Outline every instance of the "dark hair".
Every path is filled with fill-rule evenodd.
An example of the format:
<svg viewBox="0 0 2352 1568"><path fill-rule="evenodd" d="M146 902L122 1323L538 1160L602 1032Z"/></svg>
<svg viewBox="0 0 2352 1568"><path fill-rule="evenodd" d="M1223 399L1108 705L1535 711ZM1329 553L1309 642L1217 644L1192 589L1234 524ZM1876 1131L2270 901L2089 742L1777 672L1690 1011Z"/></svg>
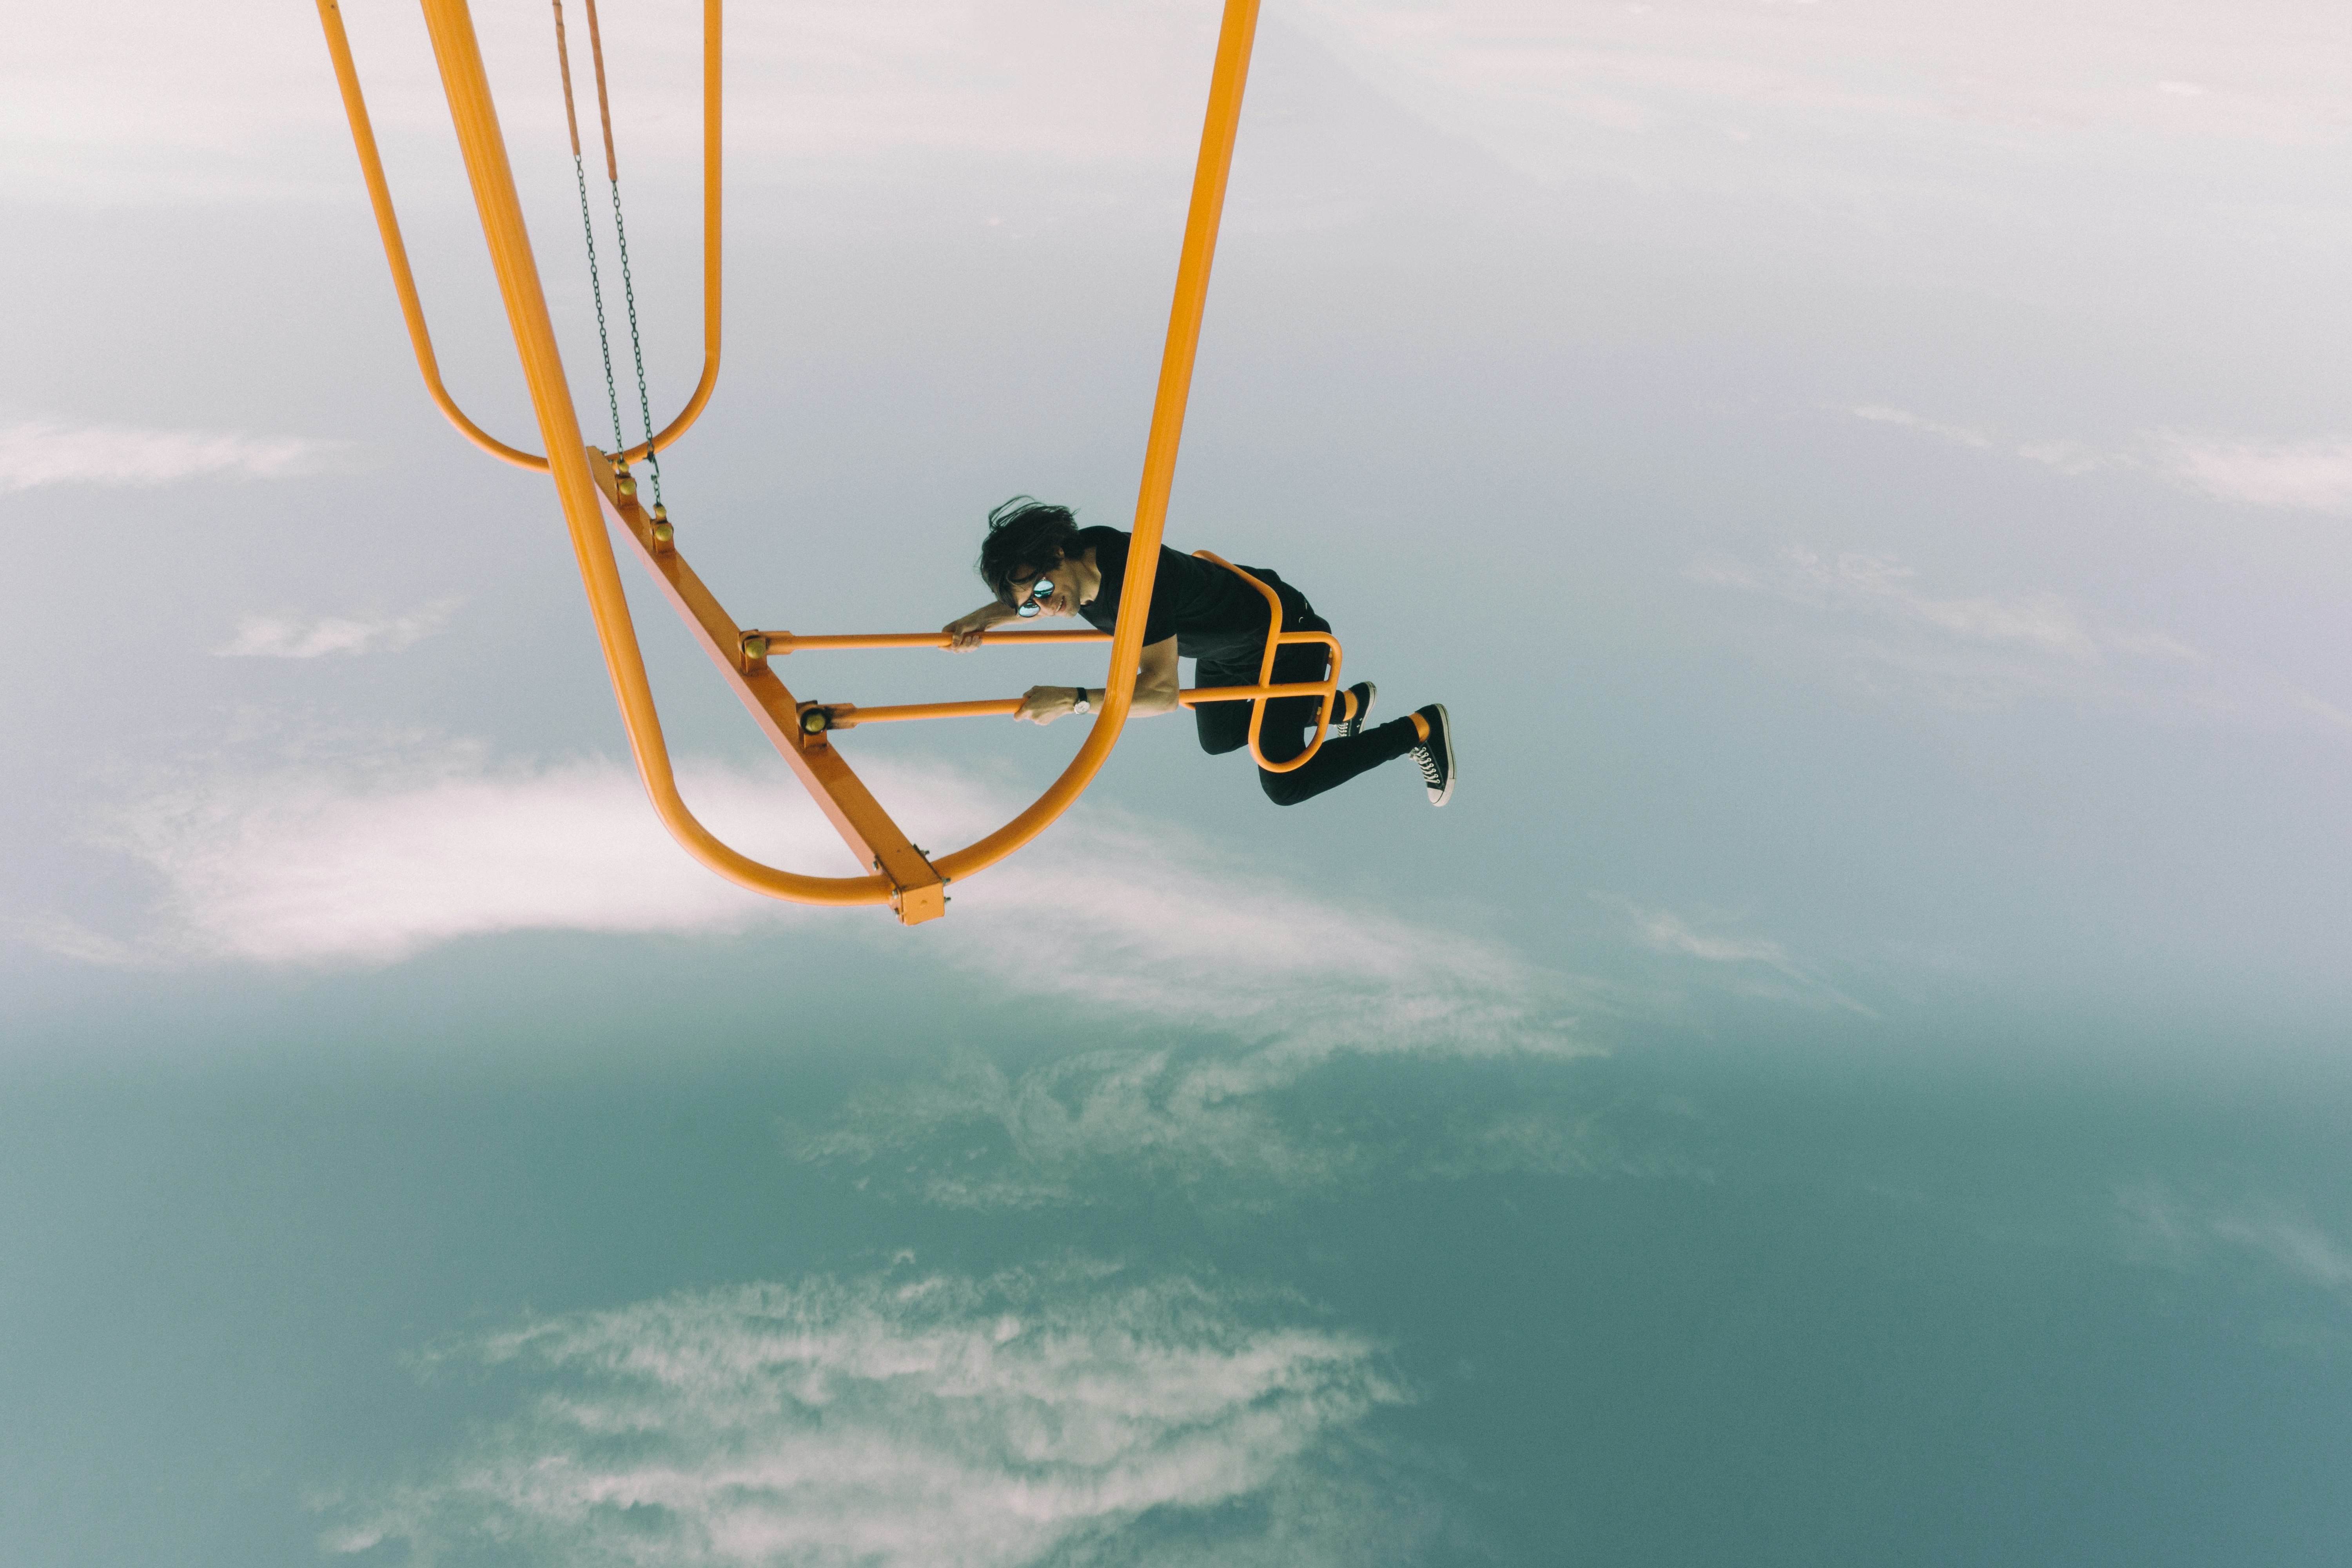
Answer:
<svg viewBox="0 0 2352 1568"><path fill-rule="evenodd" d="M1066 507L1039 502L1031 496L1015 496L989 512L989 531L977 563L979 574L1001 599L1009 592L1012 584L1053 569L1064 560L1076 530L1074 513Z"/></svg>

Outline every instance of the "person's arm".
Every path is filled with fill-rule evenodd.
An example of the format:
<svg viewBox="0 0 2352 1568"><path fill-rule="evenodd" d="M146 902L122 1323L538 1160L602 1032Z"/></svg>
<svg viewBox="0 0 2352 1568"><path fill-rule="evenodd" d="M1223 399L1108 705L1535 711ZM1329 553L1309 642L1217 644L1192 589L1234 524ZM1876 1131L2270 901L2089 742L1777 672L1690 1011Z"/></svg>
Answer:
<svg viewBox="0 0 2352 1568"><path fill-rule="evenodd" d="M1129 717L1147 717L1168 712L1178 707L1179 676L1178 639L1173 635L1144 648ZM1043 724L1072 712L1082 695L1090 700L1091 708L1097 711L1108 694L1104 688L1040 687L1030 689L1014 718Z"/></svg>
<svg viewBox="0 0 2352 1568"><path fill-rule="evenodd" d="M977 650L982 644L982 634L992 627L1019 618L1017 610L1000 600L994 599L945 626L941 630L951 637L951 651L963 652Z"/></svg>

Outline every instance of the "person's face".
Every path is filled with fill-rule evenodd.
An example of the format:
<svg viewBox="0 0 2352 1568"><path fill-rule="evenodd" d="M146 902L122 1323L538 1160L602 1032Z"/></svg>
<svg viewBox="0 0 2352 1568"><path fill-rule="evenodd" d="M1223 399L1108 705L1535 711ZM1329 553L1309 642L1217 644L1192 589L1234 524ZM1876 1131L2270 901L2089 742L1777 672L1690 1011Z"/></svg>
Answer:
<svg viewBox="0 0 2352 1568"><path fill-rule="evenodd" d="M1066 561L1048 570L1028 572L1013 579L1006 598L1017 608L1034 600L1038 606L1038 617L1064 617L1076 615L1078 602L1076 563Z"/></svg>

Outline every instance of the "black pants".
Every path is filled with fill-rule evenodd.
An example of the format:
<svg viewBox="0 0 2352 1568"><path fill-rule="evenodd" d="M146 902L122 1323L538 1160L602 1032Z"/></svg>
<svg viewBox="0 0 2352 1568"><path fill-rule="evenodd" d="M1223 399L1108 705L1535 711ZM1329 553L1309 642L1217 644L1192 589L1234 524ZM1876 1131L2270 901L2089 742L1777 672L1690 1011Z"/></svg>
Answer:
<svg viewBox="0 0 2352 1568"><path fill-rule="evenodd" d="M1347 737L1328 737L1312 760L1288 773L1259 769L1260 784L1270 801L1285 806L1301 803L1374 767L1402 756L1419 742L1418 732L1408 717ZM1268 762L1286 763L1307 750L1320 700L1312 696L1269 700L1260 734L1260 750ZM1253 703L1235 701L1199 705L1193 710L1202 751L1217 755L1246 747ZM1287 646L1277 652L1274 667L1274 684L1314 682L1327 678L1329 653L1318 644ZM1206 688L1258 685L1263 646L1242 659L1223 662L1202 659L1196 664L1196 685ZM1283 603L1285 631L1330 631L1329 624L1316 614L1302 595L1265 568L1247 569L1276 589ZM1341 713L1340 700L1334 699L1333 719Z"/></svg>

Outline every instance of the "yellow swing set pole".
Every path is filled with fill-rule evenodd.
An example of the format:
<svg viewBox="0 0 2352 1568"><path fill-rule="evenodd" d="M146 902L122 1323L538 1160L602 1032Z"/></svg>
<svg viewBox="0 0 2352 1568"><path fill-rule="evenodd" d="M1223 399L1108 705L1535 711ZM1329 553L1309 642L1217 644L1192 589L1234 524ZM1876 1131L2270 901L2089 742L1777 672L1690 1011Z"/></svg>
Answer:
<svg viewBox="0 0 2352 1568"><path fill-rule="evenodd" d="M749 889L792 901L842 906L889 902L897 889L886 876L838 879L811 877L761 865L719 841L693 815L680 797L563 368L466 0L423 0L425 20L516 342L611 679L640 773L660 819L683 847L707 868Z"/></svg>
<svg viewBox="0 0 2352 1568"><path fill-rule="evenodd" d="M995 833L934 863L910 845L824 739L823 728L784 724L809 716L766 668L764 638L740 632L641 513L616 477L599 483L579 426L466 0L421 0L427 28L548 458L522 453L487 436L457 409L440 384L335 0L317 0L413 342L435 399L468 438L508 461L550 472L559 494L605 662L641 777L663 824L697 861L748 889L791 901L836 906L891 903L910 925L943 913L945 880L980 871L1030 842L1073 804L1108 760L1131 707L1257 15L1258 0L1226 0L1145 458L1104 710L1074 761L1040 799ZM877 868L874 877L819 879L764 866L722 844L691 815L678 791L607 531L607 512L622 525L698 635L855 850ZM706 356L703 378L687 408L656 440L665 445L700 412L715 382L719 347L719 0L706 0Z"/></svg>
<svg viewBox="0 0 2352 1568"><path fill-rule="evenodd" d="M429 395L449 422L474 445L502 461L534 471L548 471L548 458L515 447L489 435L459 406L443 382L337 0L316 0L359 159L408 334ZM681 412L654 437L651 446L664 451L698 419L715 389L720 361L721 328L722 51L720 0L704 0L704 359L698 384ZM648 446L642 442L622 454L632 464L645 457Z"/></svg>
<svg viewBox="0 0 2352 1568"><path fill-rule="evenodd" d="M1068 808L1107 762L1129 716L1139 671L1147 613L1161 545L1225 193L1232 164L1259 0L1226 0L1151 420L1107 683L1105 708L1074 761L1041 798L1001 829L933 863L950 880L970 876L1023 847Z"/></svg>

